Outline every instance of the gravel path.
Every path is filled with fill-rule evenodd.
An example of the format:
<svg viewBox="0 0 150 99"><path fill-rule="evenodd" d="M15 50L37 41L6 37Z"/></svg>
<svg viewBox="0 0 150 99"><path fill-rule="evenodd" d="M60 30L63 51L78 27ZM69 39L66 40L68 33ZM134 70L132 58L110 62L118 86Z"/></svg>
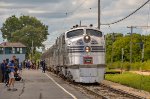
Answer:
<svg viewBox="0 0 150 99"><path fill-rule="evenodd" d="M125 91L126 92L133 94L138 95L147 99L150 99L150 93L145 91L136 89L129 87L116 83L109 81L103 80L105 81L101 82L113 88Z"/></svg>

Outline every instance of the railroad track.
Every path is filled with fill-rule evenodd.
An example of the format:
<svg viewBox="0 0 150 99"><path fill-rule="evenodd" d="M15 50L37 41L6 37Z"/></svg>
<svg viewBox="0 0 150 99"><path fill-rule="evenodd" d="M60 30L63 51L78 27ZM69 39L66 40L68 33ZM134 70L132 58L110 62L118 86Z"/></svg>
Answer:
<svg viewBox="0 0 150 99"><path fill-rule="evenodd" d="M101 84L99 85L107 88L117 93L119 93L125 95L130 98L139 99L147 99L144 97L139 96L141 95L137 95L130 93L129 92L118 89L116 89L104 84Z"/></svg>
<svg viewBox="0 0 150 99"><path fill-rule="evenodd" d="M146 98L139 96L126 92L122 90L116 89L109 86L101 83L102 84L81 84L77 83L69 82L65 80L65 82L69 84L71 86L84 93L84 94L92 96L94 99L146 99ZM53 75L60 78L59 76L53 73L50 73Z"/></svg>
<svg viewBox="0 0 150 99"><path fill-rule="evenodd" d="M124 92L125 91L115 89L105 85L106 84L94 85L86 85L78 84L77 86L83 89L84 91L85 89L87 93L95 96L96 99L99 99L97 98L102 99L147 99L145 98L140 96L134 95L130 93Z"/></svg>

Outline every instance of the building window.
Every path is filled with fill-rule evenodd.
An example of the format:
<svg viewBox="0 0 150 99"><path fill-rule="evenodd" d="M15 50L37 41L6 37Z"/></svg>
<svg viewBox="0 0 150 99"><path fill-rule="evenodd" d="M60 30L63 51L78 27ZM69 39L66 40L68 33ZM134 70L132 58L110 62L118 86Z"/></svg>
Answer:
<svg viewBox="0 0 150 99"><path fill-rule="evenodd" d="M9 51L8 54L12 54L12 48L8 48Z"/></svg>
<svg viewBox="0 0 150 99"><path fill-rule="evenodd" d="M20 48L20 54L22 54L23 50L22 52L22 48Z"/></svg>
<svg viewBox="0 0 150 99"><path fill-rule="evenodd" d="M17 48L17 53L19 50L19 48Z"/></svg>
<svg viewBox="0 0 150 99"><path fill-rule="evenodd" d="M13 48L12 51L13 54L15 54L15 48Z"/></svg>
<svg viewBox="0 0 150 99"><path fill-rule="evenodd" d="M3 54L3 48L0 48L0 54Z"/></svg>
<svg viewBox="0 0 150 99"><path fill-rule="evenodd" d="M21 53L20 52L19 48L17 48L17 54Z"/></svg>

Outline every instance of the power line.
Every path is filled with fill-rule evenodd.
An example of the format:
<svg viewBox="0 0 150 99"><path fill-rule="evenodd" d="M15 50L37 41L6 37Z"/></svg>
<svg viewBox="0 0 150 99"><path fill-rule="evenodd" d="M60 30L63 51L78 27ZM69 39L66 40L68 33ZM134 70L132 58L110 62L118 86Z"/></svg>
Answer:
<svg viewBox="0 0 150 99"><path fill-rule="evenodd" d="M84 3L88 0L83 0L83 2L72 11L67 13L75 13Z"/></svg>
<svg viewBox="0 0 150 99"><path fill-rule="evenodd" d="M130 63L132 63L132 38L133 28L146 28L146 29L150 28L149 24L150 12L150 4L149 4L148 17L147 25L145 26L134 26L128 27L126 28L131 28L130 39ZM143 44L142 55L142 62L144 59L144 46ZM144 38L145 40L145 35ZM147 33L147 30L146 31Z"/></svg>
<svg viewBox="0 0 150 99"><path fill-rule="evenodd" d="M81 6L82 8L82 5L88 0L84 0L84 1L80 3L82 4L80 4L75 8L71 11L61 12L49 12L52 14L65 14L67 17L68 14L72 14L76 12Z"/></svg>
<svg viewBox="0 0 150 99"><path fill-rule="evenodd" d="M149 7L148 12L148 16L147 23L147 27L150 27L149 26L150 14L150 4L147 6ZM146 34L148 32L148 28L146 30Z"/></svg>
<svg viewBox="0 0 150 99"><path fill-rule="evenodd" d="M82 2L81 1L81 5L80 3L76 8L69 12L65 12L64 14L66 15L66 18L64 18L64 20L62 21L62 25L63 29L65 25L64 25L66 20L67 20L68 17L67 17L69 14L73 14L87 1L85 0Z"/></svg>
<svg viewBox="0 0 150 99"><path fill-rule="evenodd" d="M102 25L110 25L118 23L125 20L126 19L137 12L139 10L147 4L150 0L147 1L134 11L125 17L116 21L112 22L113 23L109 23L101 24Z"/></svg>
<svg viewBox="0 0 150 99"><path fill-rule="evenodd" d="M82 4L79 4L76 8L69 12L68 12L63 13L67 16L68 16L68 14L72 13L72 14L76 12L87 0L82 0L84 1L80 3ZM64 21L65 21L65 20L64 19ZM63 21L63 23L64 23L64 22Z"/></svg>

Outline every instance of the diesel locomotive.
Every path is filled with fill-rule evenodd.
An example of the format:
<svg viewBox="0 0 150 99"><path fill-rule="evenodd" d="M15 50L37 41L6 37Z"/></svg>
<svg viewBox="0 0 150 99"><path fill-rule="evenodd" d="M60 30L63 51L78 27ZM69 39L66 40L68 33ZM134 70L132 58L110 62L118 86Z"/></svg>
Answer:
<svg viewBox="0 0 150 99"><path fill-rule="evenodd" d="M48 65L47 65L50 70L58 74L62 77L66 78L72 81L80 83L99 83L104 79L105 67L105 41L103 33L100 30L89 26L90 27L84 26L80 26L73 28L63 33L57 38L55 43L49 49L43 53L42 58L42 59L46 59L45 60Z"/></svg>

